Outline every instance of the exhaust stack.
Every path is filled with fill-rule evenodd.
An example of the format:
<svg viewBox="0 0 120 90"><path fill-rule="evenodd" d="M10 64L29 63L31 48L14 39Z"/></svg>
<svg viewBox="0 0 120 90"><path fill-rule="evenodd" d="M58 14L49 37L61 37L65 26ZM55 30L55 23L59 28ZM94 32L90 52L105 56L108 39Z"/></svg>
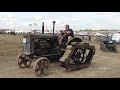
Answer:
<svg viewBox="0 0 120 90"><path fill-rule="evenodd" d="M44 22L42 22L42 34L44 34Z"/></svg>
<svg viewBox="0 0 120 90"><path fill-rule="evenodd" d="M55 24L57 22L53 21L53 36L54 38L54 34Z"/></svg>

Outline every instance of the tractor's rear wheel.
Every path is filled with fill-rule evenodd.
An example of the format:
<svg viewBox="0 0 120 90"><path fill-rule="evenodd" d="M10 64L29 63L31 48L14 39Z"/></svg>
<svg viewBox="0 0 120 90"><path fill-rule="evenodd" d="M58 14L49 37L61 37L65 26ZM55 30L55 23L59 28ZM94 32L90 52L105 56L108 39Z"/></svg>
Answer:
<svg viewBox="0 0 120 90"><path fill-rule="evenodd" d="M38 59L34 62L33 67L33 68L35 75L39 77L44 75L48 73L47 72L49 65L50 62L49 61L46 57L42 57Z"/></svg>
<svg viewBox="0 0 120 90"><path fill-rule="evenodd" d="M18 64L20 68L26 68L30 67L30 66L32 62L33 61L30 61L26 59L24 54L21 54L18 58Z"/></svg>
<svg viewBox="0 0 120 90"><path fill-rule="evenodd" d="M76 70L87 67L91 64L91 61L93 57L94 53L94 46L93 48L89 48L89 46L87 47L76 48L73 53L70 60L66 63L68 63L66 66L66 70Z"/></svg>

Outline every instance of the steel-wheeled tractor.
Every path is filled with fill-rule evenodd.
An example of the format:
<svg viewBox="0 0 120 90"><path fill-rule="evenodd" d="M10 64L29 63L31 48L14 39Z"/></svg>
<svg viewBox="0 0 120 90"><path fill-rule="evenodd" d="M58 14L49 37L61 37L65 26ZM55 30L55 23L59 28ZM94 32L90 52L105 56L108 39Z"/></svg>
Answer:
<svg viewBox="0 0 120 90"><path fill-rule="evenodd" d="M76 70L87 67L90 65L94 55L95 55L95 46L91 45L88 44L90 43L85 43L79 38L71 38L71 39L67 41L63 39L62 44L63 45L59 45L59 37L58 35L54 33L55 23L55 21L53 21L53 33L51 34L44 34L44 23L43 21L42 29L42 33L40 34L27 34L23 36L23 49L22 53L18 58L18 64L20 68L26 68L30 67L31 63L33 64L34 73L38 76L40 76L45 75L48 70L50 62L51 63L56 62L60 62L60 66L66 68L67 72L69 70Z"/></svg>
<svg viewBox="0 0 120 90"><path fill-rule="evenodd" d="M100 51L101 49L104 53L106 50L115 51L113 52L117 53L117 50L116 41L111 39L112 38L108 36L103 38L100 40Z"/></svg>

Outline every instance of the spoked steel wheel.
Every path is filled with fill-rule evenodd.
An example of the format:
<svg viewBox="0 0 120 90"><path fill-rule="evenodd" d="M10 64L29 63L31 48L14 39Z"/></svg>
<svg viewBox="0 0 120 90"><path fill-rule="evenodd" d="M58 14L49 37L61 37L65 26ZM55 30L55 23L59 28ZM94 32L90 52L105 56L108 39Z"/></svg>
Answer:
<svg viewBox="0 0 120 90"><path fill-rule="evenodd" d="M72 56L71 55L71 60L68 62L66 66L66 70L70 71L68 69L72 70L76 70L79 69L84 68L91 64L91 61L94 54L94 50L91 50L93 49L82 47L84 48L76 48Z"/></svg>
<svg viewBox="0 0 120 90"><path fill-rule="evenodd" d="M72 59L74 62L74 64L79 64L84 63L88 54L90 50L86 48L76 48L76 49L73 55L72 54Z"/></svg>
<svg viewBox="0 0 120 90"><path fill-rule="evenodd" d="M34 62L33 66L34 72L36 76L41 76L47 74L47 72L49 65L49 60L47 58L43 57L42 57L38 59Z"/></svg>
<svg viewBox="0 0 120 90"><path fill-rule="evenodd" d="M21 54L18 58L18 64L20 68L26 68L30 67L32 61L30 61L26 59L24 54Z"/></svg>

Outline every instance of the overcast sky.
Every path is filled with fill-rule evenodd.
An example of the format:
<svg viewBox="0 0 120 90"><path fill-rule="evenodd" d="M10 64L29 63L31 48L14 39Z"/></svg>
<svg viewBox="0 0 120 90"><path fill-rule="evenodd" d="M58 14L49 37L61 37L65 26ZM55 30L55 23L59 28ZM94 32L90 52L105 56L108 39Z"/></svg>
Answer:
<svg viewBox="0 0 120 90"><path fill-rule="evenodd" d="M28 25L30 24L37 23L36 29L41 29L41 25L44 20L45 24L45 28L48 29L52 29L52 21L56 21L56 25L55 29L61 30L59 29L64 29L64 25L69 24L70 26L73 30L88 29L120 29L120 12L0 12L0 28L4 28L21 29L28 29L32 28ZM36 28L35 27L33 24L32 29Z"/></svg>

